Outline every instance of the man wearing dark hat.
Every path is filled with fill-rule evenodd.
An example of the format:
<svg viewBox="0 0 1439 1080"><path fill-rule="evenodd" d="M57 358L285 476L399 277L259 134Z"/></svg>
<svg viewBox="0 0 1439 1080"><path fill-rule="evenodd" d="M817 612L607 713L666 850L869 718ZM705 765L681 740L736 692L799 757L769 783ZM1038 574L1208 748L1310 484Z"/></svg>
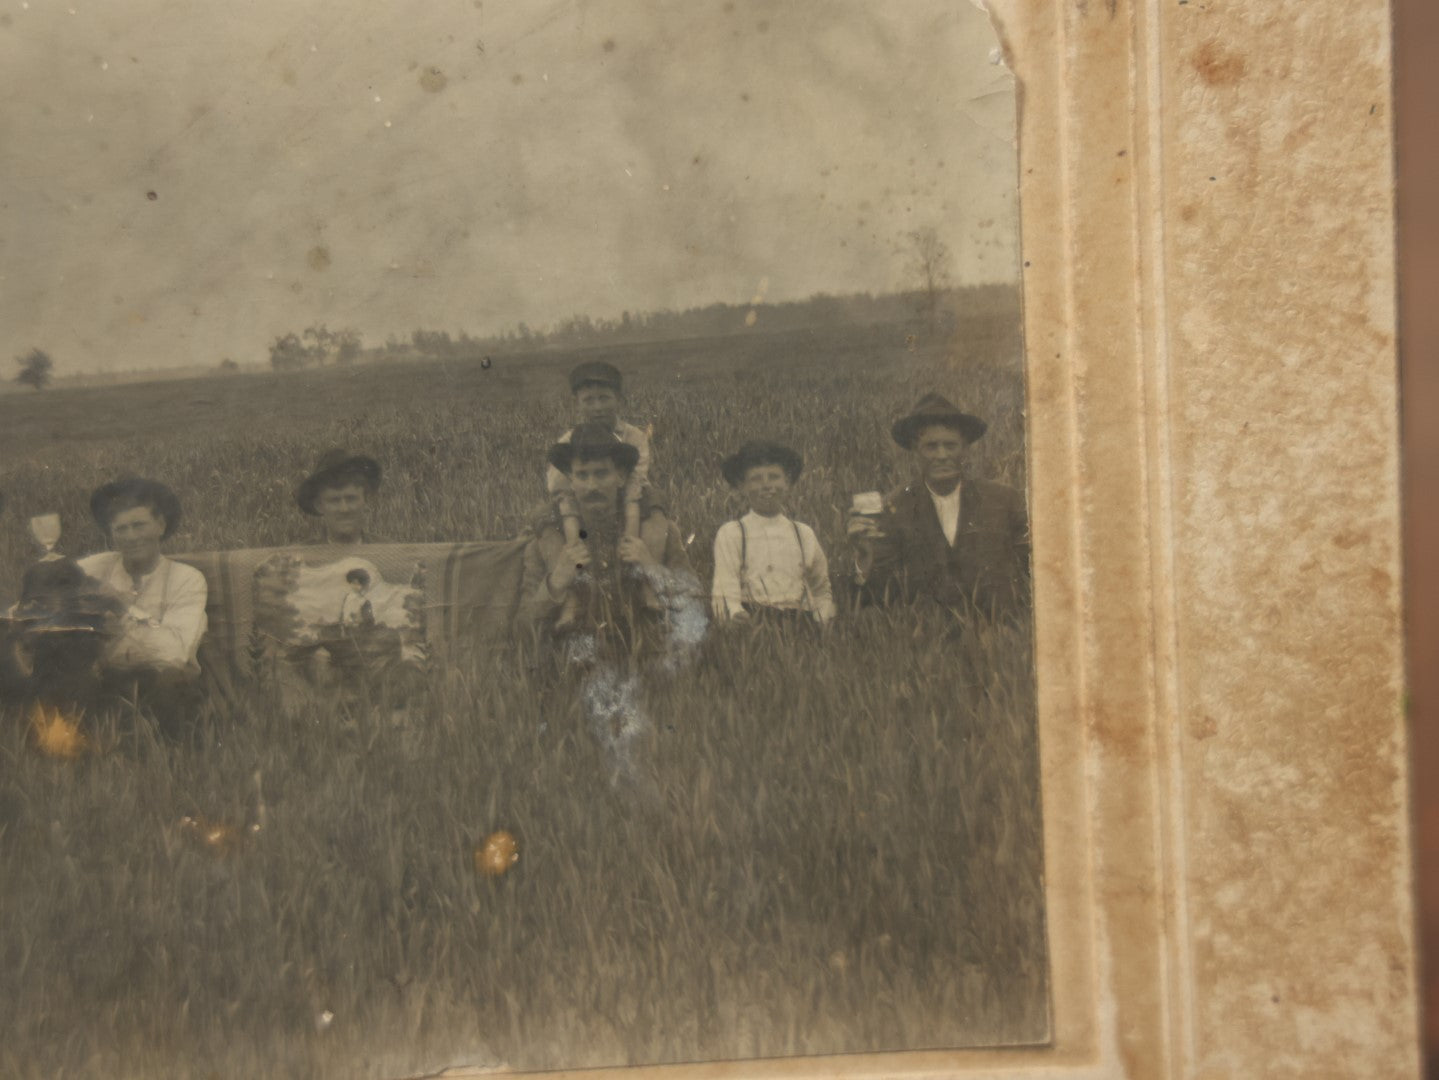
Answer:
<svg viewBox="0 0 1439 1080"><path fill-rule="evenodd" d="M296 503L306 515L319 519L322 531L321 543L344 547L357 546L374 539L366 534L371 501L379 488L382 469L376 460L368 456L341 449L332 449L322 455L311 474L301 484L296 493Z"/></svg>
<svg viewBox="0 0 1439 1080"><path fill-rule="evenodd" d="M580 538L569 542L558 526L540 529L526 550L518 625L552 632L609 630L631 639L646 622L658 621L680 609L697 608L703 622L703 606L698 604L698 586L677 528L659 511L646 513L638 537L625 532L625 489L640 456L636 447L620 440L604 422L578 425L568 440L551 445L547 456L551 465L568 477L579 516ZM578 614L572 626L556 625L570 597L576 598Z"/></svg>
<svg viewBox="0 0 1439 1080"><path fill-rule="evenodd" d="M117 601L120 613L102 654L100 666L107 694L141 701L151 707L164 728L173 732L199 704L197 651L206 629L207 582L199 570L168 558L161 553L161 544L173 534L182 519L179 498L165 485L149 479L127 478L103 485L90 497L92 515L109 539L112 550L78 559L79 568L98 585L101 593Z"/></svg>
<svg viewBox="0 0 1439 1080"><path fill-rule="evenodd" d="M897 420L891 429L895 442L915 457L919 478L885 497L878 506L863 505L865 497L859 495L846 532L855 551L856 579L861 603L909 603L926 598L959 613L1018 614L1028 607L1030 546L1025 501L1021 492L1005 485L972 477L966 463L968 449L987 429L986 421L962 411L937 393L926 394L911 413Z"/></svg>

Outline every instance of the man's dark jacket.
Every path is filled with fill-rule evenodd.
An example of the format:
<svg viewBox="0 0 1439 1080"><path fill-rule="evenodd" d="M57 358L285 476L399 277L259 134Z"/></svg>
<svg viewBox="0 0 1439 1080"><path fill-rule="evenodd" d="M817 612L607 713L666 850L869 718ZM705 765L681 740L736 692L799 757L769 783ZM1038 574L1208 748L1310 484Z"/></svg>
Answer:
<svg viewBox="0 0 1439 1080"><path fill-rule="evenodd" d="M931 495L921 480L900 488L885 498L885 512L878 522L886 535L875 540L873 568L859 585L860 603L909 603L926 598L958 611L977 611L995 615L1017 615L1028 610L1030 599L1030 542L1025 501L1021 492L1005 485L981 480L966 480L961 488L959 524L953 546L947 542Z"/></svg>

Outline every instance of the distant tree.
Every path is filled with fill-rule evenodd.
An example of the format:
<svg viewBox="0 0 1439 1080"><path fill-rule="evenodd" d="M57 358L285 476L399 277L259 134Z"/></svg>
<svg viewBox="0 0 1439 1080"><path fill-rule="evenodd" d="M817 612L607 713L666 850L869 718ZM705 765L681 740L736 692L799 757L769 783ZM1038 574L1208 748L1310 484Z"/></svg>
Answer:
<svg viewBox="0 0 1439 1080"><path fill-rule="evenodd" d="M351 328L346 328L337 332L335 336L336 351L335 358L337 364L346 365L352 364L360 355L362 347L362 341L358 332Z"/></svg>
<svg viewBox="0 0 1439 1080"><path fill-rule="evenodd" d="M595 339L598 335L596 325L590 316L583 314L577 314L565 319L555 328L554 337L561 342L572 343L584 343Z"/></svg>
<svg viewBox="0 0 1439 1080"><path fill-rule="evenodd" d="M297 335L292 332L276 338L269 347L270 359L273 368L280 371L291 370L298 370L306 366L310 358L310 352Z"/></svg>
<svg viewBox="0 0 1439 1080"><path fill-rule="evenodd" d="M239 365L233 358L225 358L220 361L219 368L222 373L232 373L239 370Z"/></svg>
<svg viewBox="0 0 1439 1080"><path fill-rule="evenodd" d="M907 234L909 258L906 267L908 273L915 278L924 295L924 308L931 333L935 330L940 295L950 285L951 271L951 251L934 227L927 226Z"/></svg>
<svg viewBox="0 0 1439 1080"><path fill-rule="evenodd" d="M412 342L415 349L420 355L440 358L454 355L456 345L447 331L433 331L417 330L412 333Z"/></svg>
<svg viewBox="0 0 1439 1080"><path fill-rule="evenodd" d="M330 331L326 325L322 324L317 327L308 327L302 332L301 339L310 343L307 349L307 360L321 367L336 350L336 340L338 336L335 332Z"/></svg>
<svg viewBox="0 0 1439 1080"><path fill-rule="evenodd" d="M54 363L48 354L39 348L34 348L28 354L16 358L16 362L21 368L15 379L19 384L31 386L38 391L46 387L52 380Z"/></svg>

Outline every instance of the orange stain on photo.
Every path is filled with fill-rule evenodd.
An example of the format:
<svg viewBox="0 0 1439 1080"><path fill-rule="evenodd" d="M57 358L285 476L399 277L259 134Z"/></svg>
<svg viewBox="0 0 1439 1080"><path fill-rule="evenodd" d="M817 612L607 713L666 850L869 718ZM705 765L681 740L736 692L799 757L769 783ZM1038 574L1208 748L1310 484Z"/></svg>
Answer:
<svg viewBox="0 0 1439 1080"><path fill-rule="evenodd" d="M476 870L492 877L500 876L507 872L519 859L518 845L513 835L504 829L490 834L479 848L475 849L474 858Z"/></svg>
<svg viewBox="0 0 1439 1080"><path fill-rule="evenodd" d="M241 831L225 823L208 821L204 819L186 815L179 820L180 829L192 839L221 854L229 853L238 847L242 838Z"/></svg>
<svg viewBox="0 0 1439 1080"><path fill-rule="evenodd" d="M75 760L90 748L90 741L79 728L78 718L67 715L58 707L51 709L38 702L32 708L30 719L31 730L36 748L47 756L67 760Z"/></svg>

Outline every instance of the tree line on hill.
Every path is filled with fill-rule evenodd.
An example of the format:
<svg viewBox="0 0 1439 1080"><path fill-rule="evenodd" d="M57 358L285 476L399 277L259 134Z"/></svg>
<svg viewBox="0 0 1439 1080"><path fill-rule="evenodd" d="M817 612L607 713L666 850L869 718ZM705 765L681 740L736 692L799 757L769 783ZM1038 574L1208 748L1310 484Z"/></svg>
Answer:
<svg viewBox="0 0 1439 1080"><path fill-rule="evenodd" d="M347 365L360 358L362 350L361 336L356 330L349 328L332 331L325 325L307 327L298 335L292 332L277 337L269 347L271 365L278 371L297 370L312 366L322 366L327 363ZM222 370L227 370L222 360Z"/></svg>
<svg viewBox="0 0 1439 1080"><path fill-rule="evenodd" d="M935 227L918 229L905 235L906 272L919 287L906 291L876 295L867 293L838 296L822 293L794 302L714 303L678 311L622 312L618 318L572 315L547 328L532 328L523 322L497 334L475 337L468 333L415 329L406 342L392 334L382 346L365 349L359 331L349 327L332 330L324 323L276 336L268 347L270 365L278 372L333 365L346 366L362 359L478 359L556 349L645 343L763 333L788 333L822 328L899 325L909 333L944 340L954 335L963 322L993 317L1018 319L1020 295L1019 283L951 287L951 252ZM53 380L54 360L37 347L19 358L15 382L41 390ZM236 373L241 366L229 356L219 362L220 373Z"/></svg>
<svg viewBox="0 0 1439 1080"><path fill-rule="evenodd" d="M923 289L887 294L816 295L801 301L748 304L715 303L679 311L623 312L616 318L572 315L547 328L533 328L522 322L500 333L484 336L416 328L406 341L392 334L382 346L364 349L359 331L347 328L333 332L323 325L278 336L269 347L271 365L277 370L350 364L360 359L466 359L605 345L625 345L693 338L802 331L818 327L902 325L934 338L952 336L962 321L979 316L1017 316L1019 301L1018 285L988 284L955 288Z"/></svg>
<svg viewBox="0 0 1439 1080"><path fill-rule="evenodd" d="M322 366L352 364L360 360L471 359L605 345L632 345L681 339L806 331L820 327L898 325L915 334L943 340L953 336L964 322L987 317L1018 319L1020 296L1018 284L989 284L954 288L937 287L932 279L926 288L887 294L816 295L801 301L745 304L714 303L678 311L624 312L616 319L575 314L547 328L531 328L522 321L507 331L484 336L416 328L406 341L392 334L383 345L365 349L360 332L350 327L333 330L322 324L277 336L269 345L269 362L276 371L293 371ZM53 381L55 363L46 351L36 348L14 359L20 368L13 381L41 391ZM240 364L228 357L218 363L221 374L239 372Z"/></svg>

